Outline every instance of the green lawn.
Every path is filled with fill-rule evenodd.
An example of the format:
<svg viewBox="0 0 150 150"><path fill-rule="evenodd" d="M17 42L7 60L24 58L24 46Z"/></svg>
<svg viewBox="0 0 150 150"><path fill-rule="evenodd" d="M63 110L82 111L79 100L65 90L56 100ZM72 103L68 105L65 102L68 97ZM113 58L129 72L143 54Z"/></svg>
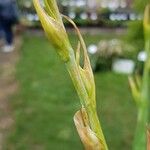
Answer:
<svg viewBox="0 0 150 150"><path fill-rule="evenodd" d="M5 149L12 150L82 150L83 148L73 123L73 115L80 107L79 100L64 65L59 59L54 50L47 40L43 36L25 35L24 38L24 43L20 53L22 54L19 63L18 61L16 78L18 79L20 86L18 93L13 97L11 101L13 113L16 122L8 138ZM97 102L98 112L107 141L110 150L127 150L131 149L131 143L132 143L136 119L136 111L134 103L131 96L127 79L127 76L123 75L119 75L109 72L104 72L102 73L96 73L95 76L97 91ZM98 42L101 36L85 35L86 44ZM75 37L71 34L71 40L75 45ZM104 37L109 37L109 34Z"/></svg>

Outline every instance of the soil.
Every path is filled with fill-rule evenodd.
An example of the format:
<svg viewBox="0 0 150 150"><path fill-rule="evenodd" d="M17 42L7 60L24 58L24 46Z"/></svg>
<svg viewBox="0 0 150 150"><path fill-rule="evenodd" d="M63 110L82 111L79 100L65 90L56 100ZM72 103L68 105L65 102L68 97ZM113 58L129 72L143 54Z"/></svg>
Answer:
<svg viewBox="0 0 150 150"><path fill-rule="evenodd" d="M17 91L18 87L17 80L16 82L15 75L15 70L16 64L18 60L19 56L19 51L21 44L21 39L20 37L16 37L15 40L15 47L14 51L7 53L2 52L1 48L4 42L0 41L0 150L2 150L4 145L5 138L9 130L13 124L14 123L14 119L11 112L10 99L11 101L10 97Z"/></svg>

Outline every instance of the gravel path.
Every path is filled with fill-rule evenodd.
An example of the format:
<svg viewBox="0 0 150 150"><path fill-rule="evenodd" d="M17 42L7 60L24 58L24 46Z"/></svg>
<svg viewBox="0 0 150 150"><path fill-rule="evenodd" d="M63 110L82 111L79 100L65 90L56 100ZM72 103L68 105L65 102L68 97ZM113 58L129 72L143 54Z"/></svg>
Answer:
<svg viewBox="0 0 150 150"><path fill-rule="evenodd" d="M11 111L11 107L9 103L10 99L10 95L11 97L16 91L18 87L17 80L16 82L15 75L15 68L16 62L17 62L19 57L19 53L18 50L19 50L21 45L21 41L19 37L18 36L15 40L15 49L13 52L7 53L2 52L0 48L0 150L2 150L4 145L5 137L11 126L13 125L14 121Z"/></svg>

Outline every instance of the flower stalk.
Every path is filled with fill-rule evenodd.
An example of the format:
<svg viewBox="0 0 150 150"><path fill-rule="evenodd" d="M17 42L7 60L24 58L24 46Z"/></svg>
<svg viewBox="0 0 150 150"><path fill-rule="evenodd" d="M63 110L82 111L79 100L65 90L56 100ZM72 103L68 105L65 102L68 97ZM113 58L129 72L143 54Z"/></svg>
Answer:
<svg viewBox="0 0 150 150"><path fill-rule="evenodd" d="M138 113L137 120L137 124L134 141L133 144L133 150L145 150L146 148L146 126L148 123L149 114L148 116L149 110L149 99L150 101L149 92L149 83L150 79L149 75L150 71L150 5L147 5L145 10L144 17L143 25L144 29L145 43L145 51L147 55L147 58L144 65L143 76L141 81L137 79L139 78L137 77L135 77L135 79L132 77L129 78L129 80L133 97L137 105Z"/></svg>
<svg viewBox="0 0 150 150"><path fill-rule="evenodd" d="M150 150L150 131L148 127L147 132L147 150Z"/></svg>
<svg viewBox="0 0 150 150"><path fill-rule="evenodd" d="M52 44L55 48L60 57L65 64L68 71L72 80L76 90L80 99L81 107L80 111L77 112L74 117L74 121L78 132L84 145L87 150L108 150L107 146L102 130L97 114L96 108L95 85L93 74L88 56L86 46L78 28L72 20L66 16L61 15L58 9L57 5L56 0L44 0L45 5L44 9L41 5L39 0L33 0L37 13L40 19L42 25L45 31L46 35ZM66 31L62 20L62 16L63 17L69 21L74 27L77 33L79 42L78 43L77 49L76 51L72 48ZM83 63L83 67L81 67L80 62L81 56L80 51L83 50L83 57L84 61ZM87 144L90 142L92 144Z"/></svg>

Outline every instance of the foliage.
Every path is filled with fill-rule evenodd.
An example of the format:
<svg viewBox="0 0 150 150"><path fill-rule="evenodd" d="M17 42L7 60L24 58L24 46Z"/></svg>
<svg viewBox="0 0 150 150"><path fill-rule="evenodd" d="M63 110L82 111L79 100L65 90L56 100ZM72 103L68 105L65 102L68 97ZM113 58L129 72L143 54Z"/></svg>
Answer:
<svg viewBox="0 0 150 150"><path fill-rule="evenodd" d="M149 100L150 96L149 94L149 90L150 72L150 5L147 5L145 10L143 24L144 30L145 48L145 53L147 54L147 58L144 64L144 67L142 79L138 78L140 77L129 78L130 83L133 97L136 103L138 112L137 121L137 125L136 129L134 142L133 145L133 149L136 150L145 150L146 148L146 140L147 142L146 135L147 131L146 126L148 124L149 118Z"/></svg>
<svg viewBox="0 0 150 150"><path fill-rule="evenodd" d="M133 5L134 9L138 12L142 13L143 14L145 7L149 2L149 0L134 0Z"/></svg>
<svg viewBox="0 0 150 150"><path fill-rule="evenodd" d="M138 50L136 51L140 51L143 50L144 46L144 41L143 26L143 22L141 21L132 21L128 23L128 29L129 27L127 35L127 40L131 42L130 43Z"/></svg>
<svg viewBox="0 0 150 150"><path fill-rule="evenodd" d="M127 33L128 39L128 41L133 41L133 45L137 48L138 51L143 50L144 46L144 39L143 28L142 19L141 21L137 20L135 21L133 21L129 22L128 26L129 28L128 35ZM146 4L150 1L148 0L134 0L133 4L133 8L136 13L141 15L143 16L144 11Z"/></svg>

